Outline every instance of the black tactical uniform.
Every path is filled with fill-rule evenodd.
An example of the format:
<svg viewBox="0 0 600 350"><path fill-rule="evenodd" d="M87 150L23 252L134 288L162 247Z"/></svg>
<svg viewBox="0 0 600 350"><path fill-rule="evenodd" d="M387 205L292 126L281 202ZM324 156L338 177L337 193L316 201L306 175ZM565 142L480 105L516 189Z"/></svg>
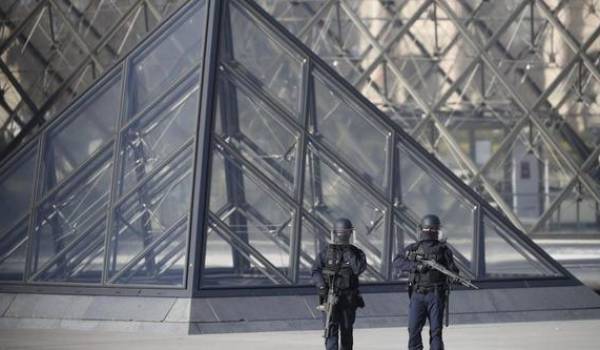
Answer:
<svg viewBox="0 0 600 350"><path fill-rule="evenodd" d="M338 334L340 334L341 350L351 350L353 345L353 327L357 307L363 307L364 303L359 293L359 275L365 270L367 265L365 255L362 250L350 244L350 237L354 229L350 220L341 218L337 220L334 226L332 243L318 255L312 269L312 278L319 291L320 304L325 302L329 288L335 288L339 296L338 303L334 306L330 326L330 335L325 341L326 350L338 350Z"/></svg>
<svg viewBox="0 0 600 350"><path fill-rule="evenodd" d="M397 256L394 260L394 265L398 272L409 272L409 291L410 299L409 322L409 350L423 349L421 333L426 321L429 320L430 330L430 350L440 350L444 349L442 334L445 305L445 297L449 282L445 275L420 263L419 258L435 261L456 273L460 272L454 262L452 252L445 243L438 240L438 232L440 225L440 219L434 215L428 215L423 218L421 225L422 232L418 242L407 246L403 254Z"/></svg>

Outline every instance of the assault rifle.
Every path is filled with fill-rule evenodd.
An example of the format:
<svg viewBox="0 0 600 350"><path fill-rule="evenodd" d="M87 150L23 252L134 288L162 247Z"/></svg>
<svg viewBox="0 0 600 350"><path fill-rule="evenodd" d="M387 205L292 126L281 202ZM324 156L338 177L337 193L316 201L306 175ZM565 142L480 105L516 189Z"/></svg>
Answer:
<svg viewBox="0 0 600 350"><path fill-rule="evenodd" d="M432 260L425 259L420 255L416 255L416 260L425 266L436 270L447 276L450 282L460 283L464 286L475 289L479 289L479 287L475 285L469 280L449 270L442 265Z"/></svg>
<svg viewBox="0 0 600 350"><path fill-rule="evenodd" d="M415 255L415 260L423 265L436 270L443 274L447 276L449 282L459 283L467 287L475 289L479 289L479 287L475 285L469 280L449 270L442 265L432 260L424 259L423 255ZM445 326L448 327L449 325L449 301L451 284L449 283L448 287L445 292Z"/></svg>
<svg viewBox="0 0 600 350"><path fill-rule="evenodd" d="M326 302L322 304L317 306L317 310L326 313L324 334L323 337L328 338L330 334L330 328L334 308L337 303L339 298L337 294L336 288L334 286L335 278L336 274L331 274L329 277L329 289Z"/></svg>

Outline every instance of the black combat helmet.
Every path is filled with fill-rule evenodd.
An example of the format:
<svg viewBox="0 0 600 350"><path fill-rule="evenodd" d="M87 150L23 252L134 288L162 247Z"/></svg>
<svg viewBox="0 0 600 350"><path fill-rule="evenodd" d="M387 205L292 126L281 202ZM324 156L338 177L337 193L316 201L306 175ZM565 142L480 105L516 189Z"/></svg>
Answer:
<svg viewBox="0 0 600 350"><path fill-rule="evenodd" d="M351 236L354 230L354 227L349 219L345 218L338 218L334 224L332 235L332 240L333 244L350 244Z"/></svg>
<svg viewBox="0 0 600 350"><path fill-rule="evenodd" d="M421 231L420 240L438 240L438 232L441 226L441 222L438 216L432 214L428 214L422 218L420 225Z"/></svg>

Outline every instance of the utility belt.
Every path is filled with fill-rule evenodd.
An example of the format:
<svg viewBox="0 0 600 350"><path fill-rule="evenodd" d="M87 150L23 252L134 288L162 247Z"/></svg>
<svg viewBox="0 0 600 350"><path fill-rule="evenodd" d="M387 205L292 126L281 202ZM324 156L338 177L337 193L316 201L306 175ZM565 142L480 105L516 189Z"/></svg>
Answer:
<svg viewBox="0 0 600 350"><path fill-rule="evenodd" d="M421 294L427 294L431 292L438 292L443 293L447 289L447 285L445 284L439 284L437 285L424 286L420 285L414 286L412 288L414 293L415 292Z"/></svg>

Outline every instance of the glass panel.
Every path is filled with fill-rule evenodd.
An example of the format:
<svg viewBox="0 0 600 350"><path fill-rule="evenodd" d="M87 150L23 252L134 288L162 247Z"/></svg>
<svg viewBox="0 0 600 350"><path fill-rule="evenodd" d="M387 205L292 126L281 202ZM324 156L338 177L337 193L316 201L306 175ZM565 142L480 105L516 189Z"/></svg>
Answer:
<svg viewBox="0 0 600 350"><path fill-rule="evenodd" d="M124 133L122 148L124 148L124 164L121 192L126 192L141 181L149 173L160 166L176 153L193 142L196 132L196 126L198 118L199 88L197 77L193 76L166 99L136 120L131 125Z"/></svg>
<svg viewBox="0 0 600 350"><path fill-rule="evenodd" d="M600 230L600 204L586 189L582 184L578 182L554 209L551 215L546 222L539 226L535 233L566 234L571 234L575 232L582 234L597 235Z"/></svg>
<svg viewBox="0 0 600 350"><path fill-rule="evenodd" d="M300 117L303 64L298 55L292 53L274 40L246 14L239 10L237 6L233 4L229 7L230 17L232 48L227 48L222 44L222 50L231 50L231 52L223 52L223 55L227 55L226 59L232 59L243 66L252 79L267 91L296 116Z"/></svg>
<svg viewBox="0 0 600 350"><path fill-rule="evenodd" d="M107 80L102 86L86 96L82 104L62 119L68 119L60 123L47 133L47 148L45 157L46 175L44 189L48 191L74 171L104 145L111 141L116 131L116 124L119 115L121 95L121 80L120 75Z"/></svg>
<svg viewBox="0 0 600 350"><path fill-rule="evenodd" d="M468 177L469 172L460 159L458 155L445 138L441 136L439 129L433 121L428 121L420 135L415 135L415 139L428 151L436 156L444 165L458 176L464 180Z"/></svg>
<svg viewBox="0 0 600 350"><path fill-rule="evenodd" d="M14 227L14 229L0 236L0 281L22 281L25 269L28 241L27 230L28 226L27 222L28 216Z"/></svg>
<svg viewBox="0 0 600 350"><path fill-rule="evenodd" d="M330 229L337 218L346 217L350 219L356 228L354 239L357 246L364 250L369 264L372 268L362 278L370 280L383 280L382 270L385 263L382 259L386 209L385 205L375 200L350 179L331 161L318 152L313 146L309 144L309 150L306 161L306 179L304 197L304 206L314 217L322 222L324 226Z"/></svg>
<svg viewBox="0 0 600 350"><path fill-rule="evenodd" d="M222 106L223 113L216 113L215 132L224 138L233 146L247 159L264 170L265 174L292 194L295 186L294 174L297 156L296 157L299 135L286 127L276 115L255 97L223 78L219 87L219 104L229 101L236 100L237 104L226 103L229 106Z"/></svg>
<svg viewBox="0 0 600 350"><path fill-rule="evenodd" d="M473 245L475 205L464 198L452 189L450 185L435 178L431 175L432 171L425 170L414 157L408 153L401 147L399 147L400 157L400 171L402 202L414 216L417 220L428 214L434 214L439 216L442 222L444 235L450 243L460 254L457 259L467 267L471 266Z"/></svg>
<svg viewBox="0 0 600 350"><path fill-rule="evenodd" d="M34 241L33 260L31 264L32 280L57 281L73 281L89 283L100 283L104 260L102 252L104 244L104 234L105 216L107 211L112 173L112 149L108 149L91 163L85 170L83 174L79 174L68 182L65 187L60 189L44 200L37 210L36 225L34 231Z"/></svg>
<svg viewBox="0 0 600 350"><path fill-rule="evenodd" d="M132 81L130 115L133 115L153 101L174 83L185 76L190 70L198 67L202 62L205 37L204 33L206 28L206 1L201 1L189 11L187 15L179 20L178 24L172 25L166 37L157 38L151 47L145 50L140 56L133 59L131 75Z"/></svg>
<svg viewBox="0 0 600 350"><path fill-rule="evenodd" d="M392 259L396 258L399 255L404 255L404 251L405 247L417 241L417 227L410 224L407 220L403 220L400 215L395 215L392 241ZM408 281L408 273L392 270L392 278L396 280L398 279L404 281Z"/></svg>
<svg viewBox="0 0 600 350"><path fill-rule="evenodd" d="M32 279L38 281L65 282L88 283L100 283L101 281L104 262L104 248L106 228L106 216L100 216L93 225L81 230L80 235L68 243L68 247L66 247L53 257L51 261L46 264L44 268L34 275Z"/></svg>
<svg viewBox="0 0 600 350"><path fill-rule="evenodd" d="M229 243L223 238L221 234L212 228L208 228L206 232L206 244L204 260L205 260L204 271L202 274L202 285L211 287L224 286L244 285L249 279L246 274L246 278L239 278L234 271L234 251ZM246 260L243 264L249 264ZM240 259L237 255L235 259ZM262 277L258 275L259 280ZM239 260L236 260L239 265ZM254 284L252 281L250 284Z"/></svg>
<svg viewBox="0 0 600 350"><path fill-rule="evenodd" d="M516 277L539 276L555 276L560 275L555 271L551 270L548 266L542 263L519 242L509 234L509 231L485 215L483 224L485 245L485 255L486 277L491 278L505 278Z"/></svg>
<svg viewBox="0 0 600 350"><path fill-rule="evenodd" d="M14 226L18 220L19 220L29 212L34 186L34 176L36 165L36 151L37 147L27 151L0 176L0 233L4 232Z"/></svg>
<svg viewBox="0 0 600 350"><path fill-rule="evenodd" d="M315 80L316 116L316 124L314 133L318 136L323 136L324 141L333 146L337 152L347 160L364 179L385 191L388 182L387 175L387 165L389 137L391 137L391 133L367 117L365 112L353 107L330 86L317 76Z"/></svg>
<svg viewBox="0 0 600 350"><path fill-rule="evenodd" d="M203 283L208 286L215 285L258 285L287 284L291 283L287 276L288 272L293 218L291 211L278 200L274 192L268 189L233 157L218 146L213 154L211 183L211 189L216 189L217 193L211 193L210 211L214 227L208 233L211 244L207 249ZM223 266L223 261L229 261L233 261L231 266ZM221 253L207 251L212 248ZM223 248L223 244L229 245L229 249Z"/></svg>
<svg viewBox="0 0 600 350"><path fill-rule="evenodd" d="M114 210L115 227L111 228L111 236L109 244L109 259L108 282L116 284L157 285L184 286L188 231L188 218L191 202L193 163L193 146L190 145L155 173L144 179L122 199Z"/></svg>
<svg viewBox="0 0 600 350"><path fill-rule="evenodd" d="M326 228L321 225L315 223L304 216L302 220L301 237L299 276L299 284L312 284L311 278L312 272L312 266L318 253L327 248L330 233Z"/></svg>
<svg viewBox="0 0 600 350"><path fill-rule="evenodd" d="M538 131L530 126L524 128L506 151L487 169L485 176L501 195L504 199L513 209L527 229L531 228L537 221L540 216L551 204L566 185L573 179L573 175L569 169L561 164L556 157L556 152L546 145Z"/></svg>

